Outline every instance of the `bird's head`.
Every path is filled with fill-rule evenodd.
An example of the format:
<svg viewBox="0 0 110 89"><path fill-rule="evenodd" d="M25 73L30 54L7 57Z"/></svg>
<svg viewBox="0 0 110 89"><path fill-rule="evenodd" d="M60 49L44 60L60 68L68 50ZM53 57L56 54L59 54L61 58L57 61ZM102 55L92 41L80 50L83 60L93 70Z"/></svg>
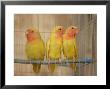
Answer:
<svg viewBox="0 0 110 89"><path fill-rule="evenodd" d="M39 36L38 32L39 34L38 30L37 30L34 28L28 28L25 33L27 40L28 41L30 42L37 39Z"/></svg>
<svg viewBox="0 0 110 89"><path fill-rule="evenodd" d="M64 33L64 27L62 26L58 26L54 27L53 34L54 32L57 37L61 37Z"/></svg>
<svg viewBox="0 0 110 89"><path fill-rule="evenodd" d="M71 26L66 29L66 34L70 37L74 38L79 32L79 29L78 28L74 26Z"/></svg>

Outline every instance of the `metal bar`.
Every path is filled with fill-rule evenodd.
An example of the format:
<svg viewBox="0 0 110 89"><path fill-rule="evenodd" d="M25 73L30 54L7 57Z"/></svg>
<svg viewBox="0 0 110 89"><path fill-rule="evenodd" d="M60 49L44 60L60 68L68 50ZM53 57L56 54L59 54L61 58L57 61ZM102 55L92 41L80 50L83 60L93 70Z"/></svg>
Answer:
<svg viewBox="0 0 110 89"><path fill-rule="evenodd" d="M63 64L74 63L85 63L85 58L81 59L79 59L79 60L74 62L73 60L61 60L63 61L55 60L56 61L52 60L48 60L50 61L46 60L45 61L39 60L27 60L21 59L23 60L19 59L14 59L14 63L27 64L61 64L65 65ZM86 63L91 63L92 61L92 59L90 58L86 58Z"/></svg>

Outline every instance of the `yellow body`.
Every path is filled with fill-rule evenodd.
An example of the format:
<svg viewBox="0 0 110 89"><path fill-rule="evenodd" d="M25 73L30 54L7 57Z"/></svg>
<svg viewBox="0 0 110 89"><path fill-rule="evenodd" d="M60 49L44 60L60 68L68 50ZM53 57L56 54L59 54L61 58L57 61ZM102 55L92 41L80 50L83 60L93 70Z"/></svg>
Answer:
<svg viewBox="0 0 110 89"><path fill-rule="evenodd" d="M41 60L39 59L43 60L44 58L45 53L43 41L41 40L36 40L32 42L26 44L26 52L28 59L32 59L37 60L35 59L39 60L37 59Z"/></svg>
<svg viewBox="0 0 110 89"><path fill-rule="evenodd" d="M64 38L63 43L63 52L65 57L69 59L73 59L74 58L72 57L77 58L78 53L77 53L76 40L77 39L73 39L65 40Z"/></svg>
<svg viewBox="0 0 110 89"><path fill-rule="evenodd" d="M62 47L62 43L63 39L62 41L62 35L57 35L60 33L57 34L56 32L59 30L57 29L61 27L59 26L58 26L53 29L55 30L52 30L50 37L47 42L46 49L46 55L48 60L59 60L61 57ZM55 69L55 66L57 65L53 64L49 64L48 67L50 72L53 73Z"/></svg>
<svg viewBox="0 0 110 89"><path fill-rule="evenodd" d="M44 43L40 36L39 32L35 32L37 33L31 33L31 37L29 38L32 38L31 41L29 41L27 40L25 51L26 51L27 58L30 60L44 60L45 52L45 48ZM36 74L37 73L40 71L41 65L42 64L32 64L33 66L33 70Z"/></svg>
<svg viewBox="0 0 110 89"><path fill-rule="evenodd" d="M63 50L64 58L65 56L67 60L70 60L77 61L77 56L78 56L76 44L76 39L68 39L70 40L63 39ZM76 71L76 66L78 66L74 63L75 64L70 64L70 66L74 71L75 73Z"/></svg>
<svg viewBox="0 0 110 89"><path fill-rule="evenodd" d="M61 53L62 43L62 38L55 39L55 37L50 37L52 38L48 40L47 45L47 50L48 54L47 54L50 59L59 59L61 57Z"/></svg>
<svg viewBox="0 0 110 89"><path fill-rule="evenodd" d="M78 34L79 30L75 27L73 26L71 26L67 28L65 34L63 36L63 51L64 57L68 60L73 60L74 62L77 61L78 55L76 43L76 34ZM72 63L74 64L70 64L70 66L72 69L72 71L73 69L75 73L76 69L76 65L77 67L76 63Z"/></svg>

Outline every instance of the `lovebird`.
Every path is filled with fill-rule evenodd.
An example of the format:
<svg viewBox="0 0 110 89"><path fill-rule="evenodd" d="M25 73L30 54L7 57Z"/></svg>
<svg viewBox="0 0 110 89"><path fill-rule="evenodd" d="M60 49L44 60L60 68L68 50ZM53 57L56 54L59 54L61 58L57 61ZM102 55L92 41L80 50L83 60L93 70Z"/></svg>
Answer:
<svg viewBox="0 0 110 89"><path fill-rule="evenodd" d="M52 30L50 34L50 36L46 44L46 55L48 60L54 60L52 61L59 60L61 57L62 49L62 45L63 39L62 39L64 31L64 30L63 26L55 26ZM56 65L57 64L49 64L48 66L50 74L51 73L53 73L55 69Z"/></svg>
<svg viewBox="0 0 110 89"><path fill-rule="evenodd" d="M76 35L78 34L79 30L77 27L73 26L69 26L66 30L63 36L63 51L64 57L68 60L78 61L77 60L78 54L76 42ZM77 67L76 63L72 63L74 64L70 64L70 69L71 67L73 71L76 72L76 65Z"/></svg>
<svg viewBox="0 0 110 89"><path fill-rule="evenodd" d="M42 39L38 30L34 28L31 28L27 29L25 33L27 40L25 50L27 57L29 60L44 60L45 52L45 48L44 43ZM32 64L34 73L39 73L41 66L41 64Z"/></svg>

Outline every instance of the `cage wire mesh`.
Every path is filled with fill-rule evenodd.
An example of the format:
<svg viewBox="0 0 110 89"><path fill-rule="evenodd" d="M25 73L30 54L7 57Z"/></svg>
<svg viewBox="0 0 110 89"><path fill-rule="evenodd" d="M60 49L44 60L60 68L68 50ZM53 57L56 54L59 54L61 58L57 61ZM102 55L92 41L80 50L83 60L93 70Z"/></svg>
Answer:
<svg viewBox="0 0 110 89"><path fill-rule="evenodd" d="M97 49L96 47L97 39L96 41L97 29L97 18L96 14L15 14L14 17L14 75L17 76L31 76L42 75L46 76L50 75L61 76L71 75L82 76L93 76L97 75L97 69L96 71L97 62L96 58L97 54L96 53ZM50 35L50 33L53 27L57 25L61 25L65 27L63 28L66 28L72 25L73 25L79 28L80 30L80 31L76 38L78 53L78 61L74 62L72 61L64 60L64 57L62 53L61 61L51 61L49 62L46 58L46 56L45 56L43 61L36 61L28 60L25 51L25 47L26 41L25 32L28 27L34 27L39 30L41 37L43 40L45 44L45 48L46 47L46 43ZM39 73L34 73L32 69L32 64L35 63L41 63L42 65ZM48 65L49 63L53 63L57 64L56 68L53 74L50 74L48 70ZM73 73L72 69L67 65L71 63L77 63L77 69L76 73Z"/></svg>

